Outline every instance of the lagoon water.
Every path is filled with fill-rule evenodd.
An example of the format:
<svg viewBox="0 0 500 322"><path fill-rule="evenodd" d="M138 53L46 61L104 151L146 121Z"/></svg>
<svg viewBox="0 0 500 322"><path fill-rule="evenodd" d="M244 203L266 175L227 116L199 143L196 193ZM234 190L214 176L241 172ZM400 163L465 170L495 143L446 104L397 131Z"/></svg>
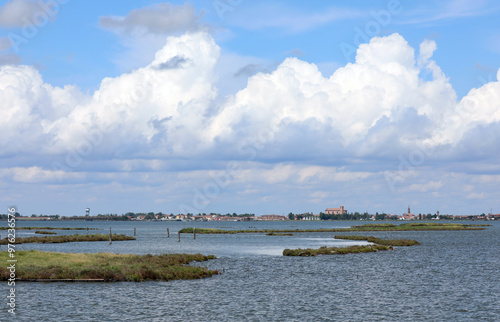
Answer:
<svg viewBox="0 0 500 322"><path fill-rule="evenodd" d="M392 251L337 256L297 257L285 257L281 255L282 249L359 244L364 242L335 240L334 233L296 233L292 236L267 236L261 234L209 235L198 234L195 240L191 234L182 234L181 242L177 242L177 230L186 227L200 227L230 229L289 229L305 229L347 227L365 222L321 221L316 222L17 222L18 226L86 227L99 228L106 234L111 226L113 233L132 235L135 227L137 232L137 241L77 243L57 244L25 244L17 248L64 252L108 252L141 254L190 253L215 254L218 259L196 264L219 270L224 274L200 280L160 282L80 283L16 283L17 314L15 320L7 313L6 306L0 311L0 321L118 321L135 320L158 321L416 321L498 321L500 317L500 222L490 222L492 226L480 231L382 232L370 232L362 234L385 238L408 238L420 241L422 245L410 247L397 247ZM33 231L17 230L17 237L33 235ZM6 304L7 284L3 282L0 290ZM56 231L60 234L87 233L84 231ZM167 239L167 227L171 237Z"/></svg>

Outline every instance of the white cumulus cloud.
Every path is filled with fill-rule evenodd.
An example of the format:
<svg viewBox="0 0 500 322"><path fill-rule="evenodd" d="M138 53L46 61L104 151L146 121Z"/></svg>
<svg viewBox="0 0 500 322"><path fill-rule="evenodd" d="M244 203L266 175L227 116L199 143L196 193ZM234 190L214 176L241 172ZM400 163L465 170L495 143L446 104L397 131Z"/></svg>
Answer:
<svg viewBox="0 0 500 322"><path fill-rule="evenodd" d="M248 180L274 184L295 180L299 185L314 182L364 180L376 174L382 174L394 168L394 163L386 162L412 153L424 145L432 147L421 162L433 162L449 160L480 144L495 144L500 120L500 84L497 80L473 90L459 101L450 83L432 57L437 47L434 41L423 41L417 57L414 50L400 34L374 38L359 47L355 61L335 70L329 77L324 77L315 64L289 57L272 71L258 73L250 77L245 88L225 98L218 97L217 76L220 49L208 33L196 32L170 37L148 65L113 78L104 78L95 93L85 94L73 86L56 87L44 82L38 71L28 66L0 66L0 124L4 133L0 138L0 150L3 156L21 152L33 159L24 163L31 173L43 173L29 178L49 178L50 174L31 167L48 168L58 175L60 168L52 169L50 160L57 160L66 165L65 171L75 170L82 162L75 161L75 155L89 161L86 170L145 171L173 171L182 167L192 169L217 169L234 160L246 162L236 177L239 183ZM433 179L431 185L420 183L412 186L414 191L440 188ZM429 77L420 77L425 72L431 73ZM259 164L260 174L253 170ZM399 176L404 181L413 178ZM261 162L271 166L262 168Z"/></svg>
<svg viewBox="0 0 500 322"><path fill-rule="evenodd" d="M425 62L424 66L419 67L413 48L398 33L387 37L377 37L359 47L355 62L338 69L328 78L322 76L316 65L289 57L272 72L258 74L249 78L248 86L226 102L221 112L211 125L210 134L214 140L240 141L246 137L258 137L262 131L272 132L272 136L286 146L287 140L294 139L312 147L322 155L335 155L335 150L356 147L358 154L367 153L390 142L395 144L392 148L408 145L412 146L426 138L432 138L437 134L444 117L455 111L457 103L456 93L446 78L436 72L438 67L430 63L432 48L423 50L421 61ZM419 77L421 70L430 69L436 77L426 80ZM415 125L409 124L416 120L420 123ZM293 131L301 132L296 136ZM435 145L442 144L438 140Z"/></svg>

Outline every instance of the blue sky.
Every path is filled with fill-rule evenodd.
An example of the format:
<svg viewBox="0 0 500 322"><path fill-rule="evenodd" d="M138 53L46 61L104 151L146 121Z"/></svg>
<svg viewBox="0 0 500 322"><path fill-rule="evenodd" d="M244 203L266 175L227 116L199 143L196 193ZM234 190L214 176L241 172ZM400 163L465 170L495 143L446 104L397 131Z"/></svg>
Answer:
<svg viewBox="0 0 500 322"><path fill-rule="evenodd" d="M278 213L318 211L342 205L350 211L402 213L410 203L415 213L475 214L500 211L499 123L500 5L493 1L349 1L174 1L166 2L136 1L0 0L0 109L4 133L0 139L0 196L5 206L16 205L23 214L82 214L87 206L95 213L123 213L129 211Z"/></svg>

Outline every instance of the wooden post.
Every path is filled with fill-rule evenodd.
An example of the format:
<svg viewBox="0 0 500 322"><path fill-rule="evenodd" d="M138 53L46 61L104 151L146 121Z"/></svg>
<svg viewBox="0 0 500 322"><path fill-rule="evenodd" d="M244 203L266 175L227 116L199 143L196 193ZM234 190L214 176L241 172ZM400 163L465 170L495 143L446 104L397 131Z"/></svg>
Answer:
<svg viewBox="0 0 500 322"><path fill-rule="evenodd" d="M110 226L109 235L109 245L113 244L112 243L112 237L111 228Z"/></svg>
<svg viewBox="0 0 500 322"><path fill-rule="evenodd" d="M193 230L193 239L196 239L196 231L194 227Z"/></svg>
<svg viewBox="0 0 500 322"><path fill-rule="evenodd" d="M136 236L136 228L134 228L134 236Z"/></svg>
<svg viewBox="0 0 500 322"><path fill-rule="evenodd" d="M88 225L86 230L87 236L88 234L88 229L89 231L88 227Z"/></svg>
<svg viewBox="0 0 500 322"><path fill-rule="evenodd" d="M169 238L169 228L167 228L167 238Z"/></svg>
<svg viewBox="0 0 500 322"><path fill-rule="evenodd" d="M180 230L178 233L178 242L180 242Z"/></svg>

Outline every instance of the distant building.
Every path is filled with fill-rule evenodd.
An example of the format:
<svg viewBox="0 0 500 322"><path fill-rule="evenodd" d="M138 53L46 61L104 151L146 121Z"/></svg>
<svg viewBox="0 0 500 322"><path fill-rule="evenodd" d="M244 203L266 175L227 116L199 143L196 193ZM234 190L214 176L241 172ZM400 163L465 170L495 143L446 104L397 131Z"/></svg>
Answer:
<svg viewBox="0 0 500 322"><path fill-rule="evenodd" d="M487 220L500 220L500 214L495 214L489 213L486 217Z"/></svg>
<svg viewBox="0 0 500 322"><path fill-rule="evenodd" d="M416 216L415 215L411 213L410 208L410 206L408 206L408 212L403 214L402 216L402 220L412 220L416 219Z"/></svg>
<svg viewBox="0 0 500 322"><path fill-rule="evenodd" d="M316 220L320 220L320 215L318 214L314 214L311 212L306 213L302 214L302 216L303 220L307 220L309 221Z"/></svg>
<svg viewBox="0 0 500 322"><path fill-rule="evenodd" d="M453 219L474 219L475 216L469 215L453 215Z"/></svg>
<svg viewBox="0 0 500 322"><path fill-rule="evenodd" d="M258 218L261 220L286 220L287 218L285 216L279 215L263 215Z"/></svg>
<svg viewBox="0 0 500 322"><path fill-rule="evenodd" d="M343 214L347 214L347 210L343 208L345 207L344 206L340 206L340 208L328 208L325 210L325 214L330 215L336 215Z"/></svg>

